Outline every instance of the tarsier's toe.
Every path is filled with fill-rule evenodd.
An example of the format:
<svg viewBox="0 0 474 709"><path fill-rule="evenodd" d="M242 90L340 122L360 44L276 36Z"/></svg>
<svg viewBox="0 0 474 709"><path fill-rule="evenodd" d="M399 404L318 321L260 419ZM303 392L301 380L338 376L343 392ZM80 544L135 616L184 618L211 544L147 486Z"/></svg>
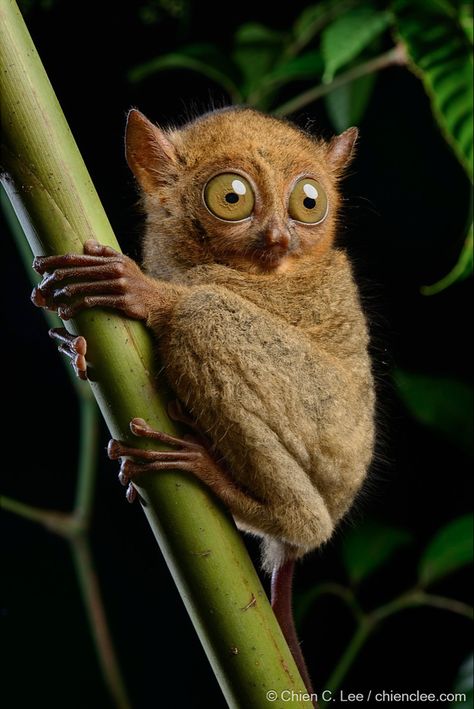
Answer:
<svg viewBox="0 0 474 709"><path fill-rule="evenodd" d="M137 491L132 484L133 483L129 483L126 492L126 497L127 501L131 504L134 503L137 498L138 494Z"/></svg>
<svg viewBox="0 0 474 709"><path fill-rule="evenodd" d="M67 356L71 362L78 377L83 380L87 380L87 364L85 356L87 352L87 342L85 338L81 336L76 336L71 334L64 328L54 328L49 330L49 336L53 339L57 341L59 351Z"/></svg>
<svg viewBox="0 0 474 709"><path fill-rule="evenodd" d="M83 246L84 254L99 256L117 256L119 253L112 248L104 245L94 239L90 239L85 242Z"/></svg>
<svg viewBox="0 0 474 709"><path fill-rule="evenodd" d="M44 308L47 307L47 303L46 299L39 288L40 287L35 287L32 292L30 297L32 302L36 307L40 307Z"/></svg>
<svg viewBox="0 0 474 709"><path fill-rule="evenodd" d="M133 434L138 436L142 436L143 434L151 429L144 419L140 418L133 418L130 423L130 428Z"/></svg>
<svg viewBox="0 0 474 709"><path fill-rule="evenodd" d="M130 480L130 477L126 474L126 470L127 466L125 465L127 461L123 461L118 477L119 481L121 485L127 488L125 494L126 499L129 503L133 503L137 498L137 492Z"/></svg>
<svg viewBox="0 0 474 709"><path fill-rule="evenodd" d="M129 477L123 472L123 466L122 466L118 475L118 478L121 485L127 488L125 493L126 499L129 503L133 503L137 497L137 492L135 488L132 484Z"/></svg>
<svg viewBox="0 0 474 709"><path fill-rule="evenodd" d="M119 481L122 486L128 486L130 481L129 477L123 472L122 467L119 472L118 477Z"/></svg>
<svg viewBox="0 0 474 709"><path fill-rule="evenodd" d="M116 439L111 439L108 444L107 450L108 456L111 460L118 460L121 456L121 451L122 447L120 443Z"/></svg>

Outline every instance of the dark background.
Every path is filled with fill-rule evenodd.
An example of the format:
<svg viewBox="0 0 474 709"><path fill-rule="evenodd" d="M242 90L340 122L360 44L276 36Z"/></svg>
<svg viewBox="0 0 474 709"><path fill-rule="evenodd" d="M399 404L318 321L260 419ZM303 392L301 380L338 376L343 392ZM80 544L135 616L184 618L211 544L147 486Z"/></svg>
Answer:
<svg viewBox="0 0 474 709"><path fill-rule="evenodd" d="M419 287L443 276L455 262L462 240L470 183L434 124L429 103L418 80L404 69L391 68L380 77L361 129L358 155L344 189L347 199L346 220L340 237L353 256L372 327L380 403L381 443L371 483L352 515L325 550L312 556L297 570L297 592L323 579L346 580L338 548L349 526L370 515L412 532L416 540L395 563L385 567L359 595L365 605L389 599L413 583L419 552L438 527L470 509L469 459L465 453L433 430L414 421L398 398L389 374L395 365L410 371L469 379L473 352L469 324L472 281L465 281L432 298L420 295ZM129 68L190 39L208 40L226 47L237 24L252 19L285 29L305 3L274 4L271 11L245 0L229 5L193 4L190 18L185 24L163 11L161 21L148 25L139 20L138 3L57 3L47 10L35 3L26 16L30 31L122 247L128 254L139 256L140 228L134 184L122 155L125 112L134 105L158 123L177 122L226 99L217 88L189 71L163 73L132 87L125 76ZM119 659L135 709L161 706L224 707L224 701L140 508L126 504L113 466L102 453L93 525L93 554ZM42 706L68 708L112 706L99 672L67 544L38 526L3 513L3 614L7 653L2 684L4 707ZM5 494L31 504L67 511L72 504L78 420L73 390L48 335L42 314L29 304L30 285L10 237L2 227L2 297L4 374L13 384L6 403L7 425L3 434L7 452L2 488ZM449 690L470 646L468 623L460 617L434 610L415 610L399 615L369 642L344 684L353 691L367 688ZM337 602L329 599L316 605L300 635L316 685L323 685L350 632L350 618ZM458 572L440 584L435 591L468 602L467 572ZM320 103L295 116L302 126L309 117L326 136L332 131ZM108 437L104 427L102 437L104 448Z"/></svg>

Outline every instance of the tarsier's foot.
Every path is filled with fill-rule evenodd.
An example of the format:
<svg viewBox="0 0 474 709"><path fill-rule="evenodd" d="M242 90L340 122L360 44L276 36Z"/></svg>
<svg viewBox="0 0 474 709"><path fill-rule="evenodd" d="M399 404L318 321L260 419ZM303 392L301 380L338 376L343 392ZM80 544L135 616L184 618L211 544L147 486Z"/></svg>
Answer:
<svg viewBox="0 0 474 709"><path fill-rule="evenodd" d="M136 499L136 491L131 482L147 472L176 469L189 472L195 475L204 482L208 484L222 475L219 465L206 445L192 437L178 438L165 433L153 430L143 419L135 418L130 423L131 432L137 436L156 440L166 445L173 446L177 450L161 451L144 450L132 447L113 439L108 444L108 454L111 459L121 459L119 478L122 485L127 486L126 498L130 503Z"/></svg>
<svg viewBox="0 0 474 709"><path fill-rule="evenodd" d="M89 240L84 245L84 254L69 254L34 258L33 267L43 278L40 284L34 289L31 297L35 305L56 311L63 320L71 319L80 311L87 308L97 307L116 308L134 319L146 319L148 312L146 305L149 288L147 278L132 259L94 240Z"/></svg>
<svg viewBox="0 0 474 709"><path fill-rule="evenodd" d="M87 380L87 365L85 356L87 351L87 343L84 337L72 335L64 328L54 328L49 331L50 337L56 340L58 344L58 350L69 358L77 376L82 380Z"/></svg>

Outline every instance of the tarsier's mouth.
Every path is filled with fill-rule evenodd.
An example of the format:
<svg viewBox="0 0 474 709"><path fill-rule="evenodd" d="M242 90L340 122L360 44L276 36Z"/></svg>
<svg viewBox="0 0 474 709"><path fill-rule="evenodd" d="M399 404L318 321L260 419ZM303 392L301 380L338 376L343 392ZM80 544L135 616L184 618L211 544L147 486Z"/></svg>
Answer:
<svg viewBox="0 0 474 709"><path fill-rule="evenodd" d="M260 249L254 252L253 257L255 261L257 261L260 266L265 269L272 270L278 267L289 255L289 250L286 248L273 247L266 249Z"/></svg>

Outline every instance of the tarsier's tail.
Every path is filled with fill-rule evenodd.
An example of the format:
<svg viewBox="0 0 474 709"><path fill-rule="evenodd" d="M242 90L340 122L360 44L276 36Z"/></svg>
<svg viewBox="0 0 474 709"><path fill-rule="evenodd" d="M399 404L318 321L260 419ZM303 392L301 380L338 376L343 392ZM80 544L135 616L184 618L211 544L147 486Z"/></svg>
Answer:
<svg viewBox="0 0 474 709"><path fill-rule="evenodd" d="M297 636L293 618L292 605L292 586L294 571L295 559L288 559L280 566L273 570L271 582L271 604L278 621L302 678L309 694L313 695L314 691L306 664ZM315 707L317 708L317 703L313 702Z"/></svg>

